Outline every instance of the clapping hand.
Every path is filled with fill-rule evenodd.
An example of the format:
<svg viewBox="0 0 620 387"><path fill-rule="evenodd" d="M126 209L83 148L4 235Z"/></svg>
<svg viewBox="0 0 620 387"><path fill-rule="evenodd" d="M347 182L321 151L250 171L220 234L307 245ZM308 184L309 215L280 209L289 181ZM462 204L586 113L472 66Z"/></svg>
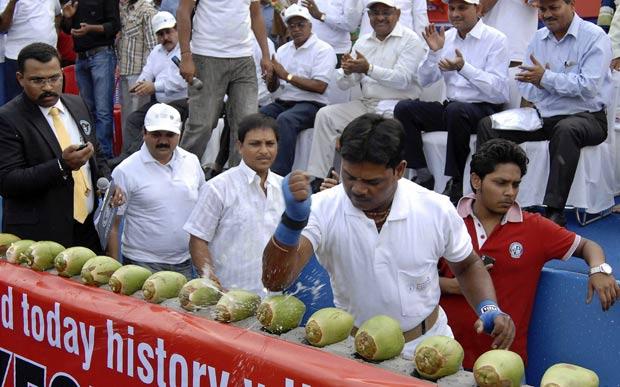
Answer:
<svg viewBox="0 0 620 387"><path fill-rule="evenodd" d="M432 23L425 27L425 29L422 33L424 39L429 47L433 51L437 51L442 49L444 45L445 41L445 30L443 26L437 31L434 24Z"/></svg>
<svg viewBox="0 0 620 387"><path fill-rule="evenodd" d="M273 55L271 61L273 69L273 71L278 78L285 80L286 80L287 77L289 73L288 72L283 66L283 65L278 62L275 56L276 55Z"/></svg>
<svg viewBox="0 0 620 387"><path fill-rule="evenodd" d="M533 66L527 66L523 65L518 67L523 71L515 75L516 80L521 82L530 83L539 88L541 88L541 81L545 71L550 68L548 64L544 66L537 60L532 53L530 56Z"/></svg>
<svg viewBox="0 0 620 387"><path fill-rule="evenodd" d="M366 74L370 68L370 64L362 53L356 50L356 57L354 60L350 55L346 54L343 57L341 65L345 74L357 73Z"/></svg>
<svg viewBox="0 0 620 387"><path fill-rule="evenodd" d="M450 60L443 57L438 63L440 70L445 71L460 71L464 65L465 62L462 54L459 49L455 49L456 58Z"/></svg>

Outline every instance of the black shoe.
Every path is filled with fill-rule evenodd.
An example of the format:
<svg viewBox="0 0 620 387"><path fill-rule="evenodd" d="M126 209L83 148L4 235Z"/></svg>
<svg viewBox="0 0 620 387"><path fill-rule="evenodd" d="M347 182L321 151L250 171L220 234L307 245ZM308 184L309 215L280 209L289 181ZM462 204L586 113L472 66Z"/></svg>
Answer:
<svg viewBox="0 0 620 387"><path fill-rule="evenodd" d="M311 190L312 190L312 194L317 193L320 191L321 184L325 180L321 178L316 178L310 182Z"/></svg>
<svg viewBox="0 0 620 387"><path fill-rule="evenodd" d="M411 180L415 183L429 190L433 191L434 189L435 181L433 176L431 174L430 178L427 179L423 181L419 181L418 176L413 177Z"/></svg>
<svg viewBox="0 0 620 387"><path fill-rule="evenodd" d="M448 196L453 204L456 205L463 195L462 181L456 180L455 178L451 178L447 183L445 189L442 194Z"/></svg>
<svg viewBox="0 0 620 387"><path fill-rule="evenodd" d="M563 209L551 208L553 207L547 207L545 211L545 217L562 227L565 227L566 223L567 223L565 215Z"/></svg>

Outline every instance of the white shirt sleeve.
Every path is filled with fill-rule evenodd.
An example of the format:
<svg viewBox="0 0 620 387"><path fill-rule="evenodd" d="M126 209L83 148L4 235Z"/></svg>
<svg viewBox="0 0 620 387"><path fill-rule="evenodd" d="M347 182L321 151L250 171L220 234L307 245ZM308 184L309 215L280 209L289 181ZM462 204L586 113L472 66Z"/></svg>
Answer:
<svg viewBox="0 0 620 387"><path fill-rule="evenodd" d="M145 81L143 80L154 82L155 80L155 76L153 66L156 59L157 54L157 50L153 49L149 54L146 60L146 62L138 78L138 81Z"/></svg>
<svg viewBox="0 0 620 387"><path fill-rule="evenodd" d="M442 256L451 262L458 262L462 261L470 255L473 250L471 239L463 220L458 214L453 205L445 206L446 210L443 217L444 221L443 228L443 234L445 238L445 247Z"/></svg>
<svg viewBox="0 0 620 387"><path fill-rule="evenodd" d="M439 68L438 63L442 57L443 49L435 51L429 50L427 58L423 61L419 67L418 72L419 82L422 87L426 87L436 82L442 78L442 74Z"/></svg>
<svg viewBox="0 0 620 387"><path fill-rule="evenodd" d="M191 213L183 228L188 233L208 242L212 241L217 229L220 220L223 215L224 209L224 205L223 200L220 194L217 190L214 184L207 183L202 186L199 197L194 208Z"/></svg>
<svg viewBox="0 0 620 387"><path fill-rule="evenodd" d="M507 47L507 39L503 36L486 43L491 45L490 53L491 52L496 54L489 56L485 66L481 69L473 66L467 62L467 57L464 57L465 62L459 74L466 78L468 81L484 95L488 96L490 102L498 104L507 102L509 98L508 91L509 87L507 83L507 65L510 61L509 54Z"/></svg>
<svg viewBox="0 0 620 387"><path fill-rule="evenodd" d="M326 47L318 51L314 56L314 60L311 78L314 80L322 81L328 84L332 80L332 75L335 70L337 59L336 55L334 51L331 47Z"/></svg>
<svg viewBox="0 0 620 387"><path fill-rule="evenodd" d="M340 8L330 7L324 11L325 15L325 24L328 25L334 29L352 32L358 27L361 20L361 16L363 11L363 5L361 0L345 0L337 4Z"/></svg>
<svg viewBox="0 0 620 387"><path fill-rule="evenodd" d="M429 25L429 21L427 9L427 0L413 0L412 12L413 28L416 33L421 37L425 27Z"/></svg>
<svg viewBox="0 0 620 387"><path fill-rule="evenodd" d="M131 190L129 186L129 182L126 177L125 173L123 172L122 168L115 168L112 172L111 176L113 180L115 185L121 189L125 197L125 203L117 209L117 216L121 216L124 215L130 202L131 198Z"/></svg>
<svg viewBox="0 0 620 387"><path fill-rule="evenodd" d="M319 211L316 201L313 201L311 208L311 212L306 226L302 232L302 236L308 239L312 245L314 252L317 252L322 240L322 235L321 226L317 214Z"/></svg>
<svg viewBox="0 0 620 387"><path fill-rule="evenodd" d="M410 89L414 82L416 81L419 65L426 55L427 47L418 39L411 38L405 44L401 51L393 54L398 55L398 59L393 68L382 67L373 65L372 71L369 71L368 76L384 86L399 90L405 90Z"/></svg>

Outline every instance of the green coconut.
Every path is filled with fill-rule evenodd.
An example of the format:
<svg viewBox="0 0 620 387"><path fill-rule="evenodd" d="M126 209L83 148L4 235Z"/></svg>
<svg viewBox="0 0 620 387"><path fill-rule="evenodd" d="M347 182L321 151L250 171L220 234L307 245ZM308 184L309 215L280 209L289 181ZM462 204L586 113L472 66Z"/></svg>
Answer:
<svg viewBox="0 0 620 387"><path fill-rule="evenodd" d="M19 241L12 242L6 251L5 254L7 261L11 263L18 263L22 255L25 255L28 248L36 241L30 240L17 240Z"/></svg>
<svg viewBox="0 0 620 387"><path fill-rule="evenodd" d="M37 271L44 271L54 267L54 259L59 253L65 250L65 247L58 243L51 241L40 241L32 244L28 247L25 253L20 255L17 259L18 263L25 264L33 269Z"/></svg>
<svg viewBox="0 0 620 387"><path fill-rule="evenodd" d="M239 321L254 315L262 299L258 295L248 291L237 289L233 289L222 295L222 296L214 307L213 318L218 321L225 322L232 322Z"/></svg>
<svg viewBox="0 0 620 387"><path fill-rule="evenodd" d="M379 361L390 359L399 355L402 351L404 347L405 341L400 324L397 320L385 315L377 315L364 322L358 330L355 336L355 348L357 353L364 358L368 360Z"/></svg>
<svg viewBox="0 0 620 387"><path fill-rule="evenodd" d="M415 352L414 359L418 373L425 379L434 381L442 377L451 375L459 371L464 357L464 351L461 345L453 338L446 336L432 336L425 339L417 345Z"/></svg>
<svg viewBox="0 0 620 387"><path fill-rule="evenodd" d="M12 234L6 233L0 233L0 257L3 257L9 247L11 243L21 240L19 237Z"/></svg>
<svg viewBox="0 0 620 387"><path fill-rule="evenodd" d="M524 376L524 363L520 356L516 353L508 350L497 349L488 351L481 355L476 361L473 368L474 378L480 387L520 387Z"/></svg>
<svg viewBox="0 0 620 387"><path fill-rule="evenodd" d="M112 274L122 266L120 262L113 258L108 256L95 256L87 261L82 268L81 273L81 279L85 284L97 286L103 285L108 283Z"/></svg>
<svg viewBox="0 0 620 387"><path fill-rule="evenodd" d="M213 281L207 278L196 278L186 283L179 292L179 300L182 307L187 310L192 311L202 307L204 307L216 304L220 298L222 293L217 284Z"/></svg>
<svg viewBox="0 0 620 387"><path fill-rule="evenodd" d="M259 306L256 313L258 320L267 331L275 334L279 334L287 332L298 327L305 312L306 308L305 304L293 295L276 295L265 298Z"/></svg>
<svg viewBox="0 0 620 387"><path fill-rule="evenodd" d="M541 387L599 387L599 379L596 373L586 368L575 365L563 363L558 363L547 369L541 380Z"/></svg>
<svg viewBox="0 0 620 387"><path fill-rule="evenodd" d="M350 334L354 324L354 319L351 314L341 309L333 307L328 307L316 311L308 320L305 327L306 339L311 345L321 347L339 342L345 340Z"/></svg>
<svg viewBox="0 0 620 387"><path fill-rule="evenodd" d="M137 265L126 265L121 267L112 274L108 282L113 292L127 295L131 295L142 288L144 283L153 273L148 269Z"/></svg>
<svg viewBox="0 0 620 387"><path fill-rule="evenodd" d="M80 274L83 266L89 259L96 256L95 252L85 247L78 246L74 247L71 247L59 253L54 260L54 265L59 275L65 277L72 277Z"/></svg>
<svg viewBox="0 0 620 387"><path fill-rule="evenodd" d="M172 271L160 271L150 276L143 284L142 289L145 300L154 303L159 303L167 299L177 297L182 287L187 283L187 279L183 274Z"/></svg>

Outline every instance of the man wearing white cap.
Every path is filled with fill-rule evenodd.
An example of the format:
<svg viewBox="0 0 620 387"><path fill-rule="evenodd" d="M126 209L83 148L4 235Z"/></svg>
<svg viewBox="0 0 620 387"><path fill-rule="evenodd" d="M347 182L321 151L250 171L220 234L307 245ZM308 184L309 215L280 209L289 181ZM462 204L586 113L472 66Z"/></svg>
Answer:
<svg viewBox="0 0 620 387"><path fill-rule="evenodd" d="M373 32L360 37L353 47L351 55L344 55L342 59L342 68L337 70L337 86L343 90L361 86L362 95L361 99L341 104L330 105L321 109L316 116L312 146L308 167L308 173L317 178L312 190L318 190L320 179L326 176L333 162L337 138L347 124L355 118L366 113L386 113L390 116L394 107L399 100L410 98L418 98L422 90L418 80L417 67L426 55L427 48L419 37L410 29L399 23L400 11L395 5L394 0L371 0L368 4L368 13Z"/></svg>
<svg viewBox="0 0 620 387"><path fill-rule="evenodd" d="M422 86L428 86L443 78L446 85L446 102L428 102L416 100L408 100L399 102L394 111L394 115L404 126L406 135L405 156L409 166L416 169L417 174L415 182L429 189L433 189L434 179L428 169L423 150L422 132L441 131L448 131L445 175L452 177L447 186L444 194L448 195L454 204L462 197L463 175L469 151L470 134L475 134L478 122L483 118L499 111L509 98L508 75L509 58L506 38L504 34L479 20L479 0L444 0L448 5L448 17L454 27L445 32L442 26L438 32L433 24L428 26L423 35L430 49L429 55L419 67L419 78Z"/></svg>
<svg viewBox="0 0 620 387"><path fill-rule="evenodd" d="M157 103L150 108L145 116L143 136L144 142L140 150L127 158L112 173L113 181L126 194L126 203L120 207L108 242L108 253L115 258L121 258L118 243L118 233L121 217L125 216L122 240L123 264L136 264L148 268L153 271L170 270L180 272L190 279L193 275L189 249L189 234L182 229L198 198L199 191L204 183L204 174L196 156L178 147L181 123L180 115L176 109L163 103Z"/></svg>
<svg viewBox="0 0 620 387"><path fill-rule="evenodd" d="M394 0L395 6L400 9L401 15L399 20L402 25L413 30L420 36L429 22L427 6L427 0ZM360 35L371 33L372 29L368 15L362 15L360 30ZM365 3L365 0L359 0L364 3Z"/></svg>
<svg viewBox="0 0 620 387"><path fill-rule="evenodd" d="M179 73L178 68L173 61L173 57L180 58L180 51L175 17L168 12L160 11L152 18L151 22L159 44L155 46L147 58L146 63L136 83L130 88L130 92L140 96L150 96L152 100L127 116L126 124L123 130L123 147L121 155L107 162L113 168L130 155L139 149L142 142L141 130L146 113L155 103L167 103L179 111L182 121L186 120L188 111L187 100L188 85Z"/></svg>
<svg viewBox="0 0 620 387"><path fill-rule="evenodd" d="M279 97L275 102L261 108L260 112L276 119L279 130L279 152L271 169L279 175L287 175L293 166L297 134L303 130L313 127L317 111L328 103L325 92L336 65L336 55L334 49L328 44L318 39L316 35L312 33L312 18L306 8L294 3L285 10L284 19L291 36L292 40L279 48L272 60L274 72L267 86L270 92L280 91Z"/></svg>

